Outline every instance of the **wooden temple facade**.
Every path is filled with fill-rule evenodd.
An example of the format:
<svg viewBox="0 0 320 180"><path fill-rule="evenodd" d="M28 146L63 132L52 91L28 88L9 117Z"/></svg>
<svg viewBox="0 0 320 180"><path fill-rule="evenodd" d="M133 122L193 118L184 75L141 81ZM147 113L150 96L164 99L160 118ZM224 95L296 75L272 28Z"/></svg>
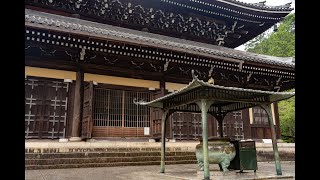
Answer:
<svg viewBox="0 0 320 180"><path fill-rule="evenodd" d="M217 85L269 91L285 91L294 88L294 64L290 58L273 57L238 51L233 49L258 35L283 19L291 10L289 5L270 7L262 3L248 4L233 0L112 0L25 0L25 138L55 139L60 138L102 138L113 137L158 138L161 131L161 113L160 109L134 105L133 99L140 99L150 101L180 89L185 86L192 80L191 71L194 70L196 75L203 80L210 81ZM266 112L259 107L228 113L223 124L224 135L236 139L271 139L271 134ZM167 138L179 140L188 140L197 139L202 136L201 113L185 112L176 112L169 116ZM208 116L209 136L218 136L219 125L213 116ZM278 106L275 102L271 107L278 138L280 137Z"/></svg>

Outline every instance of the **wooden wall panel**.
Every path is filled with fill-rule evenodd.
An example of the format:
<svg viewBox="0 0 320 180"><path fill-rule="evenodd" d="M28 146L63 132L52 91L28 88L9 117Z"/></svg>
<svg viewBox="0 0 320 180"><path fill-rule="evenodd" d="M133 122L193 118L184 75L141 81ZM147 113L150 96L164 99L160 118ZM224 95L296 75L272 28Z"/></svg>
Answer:
<svg viewBox="0 0 320 180"><path fill-rule="evenodd" d="M132 128L124 127L122 132L122 127L100 127L94 126L92 136L95 137L146 137L144 134L144 128Z"/></svg>

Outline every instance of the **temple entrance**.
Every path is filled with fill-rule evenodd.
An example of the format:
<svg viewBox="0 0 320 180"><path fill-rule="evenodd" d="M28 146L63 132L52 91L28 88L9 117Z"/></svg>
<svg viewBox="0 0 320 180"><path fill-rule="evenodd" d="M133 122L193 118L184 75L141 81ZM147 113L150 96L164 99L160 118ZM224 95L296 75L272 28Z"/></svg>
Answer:
<svg viewBox="0 0 320 180"><path fill-rule="evenodd" d="M63 80L53 79L34 77L27 77L25 80L25 139L33 138L37 138L42 139L48 138L52 139L65 137L65 132L67 116L68 105L68 101L69 83L64 82Z"/></svg>
<svg viewBox="0 0 320 180"><path fill-rule="evenodd" d="M172 114L169 118L169 119L172 124L172 138L173 138L177 140L194 140L198 139L202 137L201 117L201 113L189 113L181 112L177 112Z"/></svg>
<svg viewBox="0 0 320 180"><path fill-rule="evenodd" d="M93 107L93 128L92 137L142 137L150 135L150 108L146 107L142 107L136 106L133 102L133 98L151 100L151 93L147 91L140 91L120 89L115 89L107 88L102 85L94 86Z"/></svg>
<svg viewBox="0 0 320 180"><path fill-rule="evenodd" d="M237 111L231 112L226 115L222 124L222 126L224 137L229 137L236 140L241 140L245 138L244 133L244 119L248 119L249 118L247 115L248 113L243 112L248 110L239 110L241 111ZM216 136L219 136L219 125L216 121Z"/></svg>

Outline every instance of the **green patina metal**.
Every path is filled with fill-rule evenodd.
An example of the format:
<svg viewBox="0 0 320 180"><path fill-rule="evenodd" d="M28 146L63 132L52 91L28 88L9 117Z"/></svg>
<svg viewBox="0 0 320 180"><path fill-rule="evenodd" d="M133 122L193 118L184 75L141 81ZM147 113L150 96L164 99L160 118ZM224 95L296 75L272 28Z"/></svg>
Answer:
<svg viewBox="0 0 320 180"><path fill-rule="evenodd" d="M278 149L277 144L276 134L274 125L273 120L273 118L270 104L264 104L260 105L266 112L268 115L269 124L271 128L272 141L274 154L274 157L276 169L276 174L278 175L282 175L282 171L280 161Z"/></svg>
<svg viewBox="0 0 320 180"><path fill-rule="evenodd" d="M210 179L209 164L209 160L208 141L208 136L207 117L207 113L209 108L213 102L205 99L201 99L201 100L196 102L199 107L200 107L201 111L202 122L203 146L202 145L203 151L203 160L204 178L205 180Z"/></svg>
<svg viewBox="0 0 320 180"><path fill-rule="evenodd" d="M255 173L258 168L257 163L257 154L255 145L255 141L251 140L247 141L249 140L243 141L231 140L231 142L235 147L236 151L236 155L235 157L230 163L229 169L240 170L240 172L243 172L243 170L254 170Z"/></svg>
<svg viewBox="0 0 320 180"><path fill-rule="evenodd" d="M161 147L161 166L160 173L164 173L165 171L165 136L166 132L165 123L167 118L168 110L167 110L163 112L162 117L161 126L162 130L161 139L162 146Z"/></svg>
<svg viewBox="0 0 320 180"><path fill-rule="evenodd" d="M219 164L220 170L223 170L224 172L228 171L228 167L236 155L236 151L234 145L230 143L228 138L212 138L208 140L209 158L209 163L214 164ZM201 143L196 146L196 155L198 163L200 170L203 170L203 160L204 162L202 143Z"/></svg>
<svg viewBox="0 0 320 180"><path fill-rule="evenodd" d="M209 172L210 154L211 153L208 149L208 136L207 117L207 113L212 114L219 122L220 126L222 125L223 119L227 113L253 107L260 106L265 109L269 117L269 121L271 129L274 154L275 157L276 171L278 175L282 174L277 144L276 139L275 128L273 124L270 106L271 103L287 99L295 95L295 92L281 92L265 91L232 87L227 87L210 84L199 79L194 75L194 71L192 71L193 80L185 87L180 90L148 102L144 102L143 100L138 101L134 100L134 103L138 105L143 105L156 108L159 108L163 110L162 123L161 167L160 172L164 174L165 168L165 123L170 114L175 111L184 112L198 112L202 114L202 121L203 135L202 139L203 157L203 161L204 179L208 180L210 176ZM222 128L220 128L220 136L223 137ZM219 161L211 161L213 163ZM222 165L222 170L225 165ZM219 162L220 166L221 162Z"/></svg>
<svg viewBox="0 0 320 180"><path fill-rule="evenodd" d="M172 110L164 110L164 112L162 114L161 129L162 127L161 142L161 164L160 173L164 173L165 171L165 143L166 145L165 141L166 127L165 125L168 118L174 111Z"/></svg>

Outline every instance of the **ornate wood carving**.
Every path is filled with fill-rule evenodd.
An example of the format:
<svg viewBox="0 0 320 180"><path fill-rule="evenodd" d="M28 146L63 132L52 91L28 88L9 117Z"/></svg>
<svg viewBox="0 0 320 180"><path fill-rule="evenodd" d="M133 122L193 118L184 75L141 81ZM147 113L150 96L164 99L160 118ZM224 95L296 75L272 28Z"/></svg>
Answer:
<svg viewBox="0 0 320 180"><path fill-rule="evenodd" d="M191 54L157 48L139 46L103 40L99 40L85 37L77 37L73 35L36 30L31 28L26 28L26 40L25 51L26 57L34 57L42 60L35 64L52 62L52 65L56 63L61 65L61 67L71 66L75 67L76 64L80 62L85 66L89 68L95 67L101 71L106 68L112 69L117 68L123 72L127 72L130 76L138 78L142 77L142 74L135 76L136 72L156 74L157 73L164 73L172 82L189 83L191 76L191 70L194 69L199 78L206 80L212 77L217 85L253 88L278 91L294 86L294 79L292 71L270 69L256 65L251 65L244 61L244 65L205 57L197 56Z"/></svg>
<svg viewBox="0 0 320 180"><path fill-rule="evenodd" d="M170 34L175 34L175 36L184 36L195 40L199 39L205 39L211 43L224 46L225 40L228 36L231 38L240 38L243 33L242 29L245 25L241 24L241 25L235 20L230 23L220 24L215 20L211 18L199 16L195 17L187 14L182 14L178 12L170 12L169 10L159 9L155 9L151 7L145 7L137 2L127 2L123 0L41 0L37 2L30 0L25 1L30 4L45 6L47 7L74 13L89 17L93 16L97 19L106 22L112 21L111 23L121 24L139 27L141 29L158 33L163 33L170 32ZM230 36L231 34L235 35Z"/></svg>

